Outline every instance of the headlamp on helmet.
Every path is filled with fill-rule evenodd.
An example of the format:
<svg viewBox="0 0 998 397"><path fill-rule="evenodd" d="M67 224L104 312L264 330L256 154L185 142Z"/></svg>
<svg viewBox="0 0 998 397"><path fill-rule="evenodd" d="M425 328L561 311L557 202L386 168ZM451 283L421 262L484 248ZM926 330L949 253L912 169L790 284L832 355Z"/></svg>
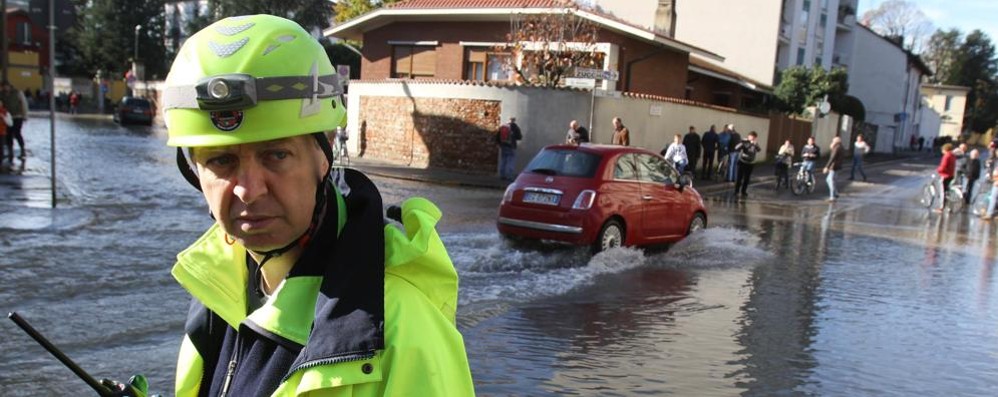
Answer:
<svg viewBox="0 0 998 397"><path fill-rule="evenodd" d="M257 104L256 85L255 79L247 74L225 74L200 79L196 86L197 99L198 107L203 110L215 111L226 110L237 110L250 108Z"/></svg>

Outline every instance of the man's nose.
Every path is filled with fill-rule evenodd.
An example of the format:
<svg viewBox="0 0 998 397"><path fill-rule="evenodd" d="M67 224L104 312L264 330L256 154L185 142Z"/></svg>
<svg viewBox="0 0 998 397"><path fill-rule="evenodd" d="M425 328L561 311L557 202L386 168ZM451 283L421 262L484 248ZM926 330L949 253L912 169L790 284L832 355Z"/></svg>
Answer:
<svg viewBox="0 0 998 397"><path fill-rule="evenodd" d="M264 169L253 161L241 161L236 183L232 193L245 203L250 204L260 197L268 193Z"/></svg>

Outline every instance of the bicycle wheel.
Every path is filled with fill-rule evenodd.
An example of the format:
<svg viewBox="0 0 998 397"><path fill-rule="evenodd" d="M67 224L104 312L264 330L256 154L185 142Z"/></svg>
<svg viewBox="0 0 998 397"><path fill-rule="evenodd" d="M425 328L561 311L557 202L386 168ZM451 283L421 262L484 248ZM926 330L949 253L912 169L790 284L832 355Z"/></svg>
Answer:
<svg viewBox="0 0 998 397"><path fill-rule="evenodd" d="M950 189L947 193L946 208L950 213L954 213L962 211L964 206L964 199L963 195L962 190L958 189Z"/></svg>
<svg viewBox="0 0 998 397"><path fill-rule="evenodd" d="M990 202L990 194L977 193L972 200L971 211L974 215L978 216L982 216L986 215L987 208Z"/></svg>
<svg viewBox="0 0 998 397"><path fill-rule="evenodd" d="M935 189L934 183L930 182L923 187L922 192L920 198L920 204L926 208L930 208L933 206L936 194Z"/></svg>
<svg viewBox="0 0 998 397"><path fill-rule="evenodd" d="M807 183L807 177L801 174L799 172L795 177L791 183L791 190L793 194L799 196L805 193L808 188Z"/></svg>

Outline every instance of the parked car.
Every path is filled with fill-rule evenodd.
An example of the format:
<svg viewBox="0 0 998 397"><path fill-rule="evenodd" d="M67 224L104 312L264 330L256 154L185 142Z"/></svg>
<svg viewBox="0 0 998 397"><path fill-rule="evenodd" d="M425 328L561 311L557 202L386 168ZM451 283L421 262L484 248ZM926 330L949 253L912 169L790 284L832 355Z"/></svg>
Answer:
<svg viewBox="0 0 998 397"><path fill-rule="evenodd" d="M505 237L558 241L591 247L593 253L619 246L638 246L674 242L706 226L707 212L701 196L692 186L688 177L682 176L657 153L634 147L583 144L579 145L552 145L541 150L505 192L500 206L497 224L499 232Z"/></svg>
<svg viewBox="0 0 998 397"><path fill-rule="evenodd" d="M151 125L153 121L154 115L151 103L147 99L127 96L122 99L113 115L114 121L124 125L130 123L138 123L146 125Z"/></svg>

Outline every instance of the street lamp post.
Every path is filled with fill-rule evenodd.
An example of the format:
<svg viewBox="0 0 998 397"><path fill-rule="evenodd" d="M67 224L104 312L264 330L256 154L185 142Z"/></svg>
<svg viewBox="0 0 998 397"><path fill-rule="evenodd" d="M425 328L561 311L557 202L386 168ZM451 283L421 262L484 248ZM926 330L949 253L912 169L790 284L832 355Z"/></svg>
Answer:
<svg viewBox="0 0 998 397"><path fill-rule="evenodd" d="M139 25L135 25L135 39L134 54L133 61L136 62L138 61L138 41L140 32L143 26Z"/></svg>

